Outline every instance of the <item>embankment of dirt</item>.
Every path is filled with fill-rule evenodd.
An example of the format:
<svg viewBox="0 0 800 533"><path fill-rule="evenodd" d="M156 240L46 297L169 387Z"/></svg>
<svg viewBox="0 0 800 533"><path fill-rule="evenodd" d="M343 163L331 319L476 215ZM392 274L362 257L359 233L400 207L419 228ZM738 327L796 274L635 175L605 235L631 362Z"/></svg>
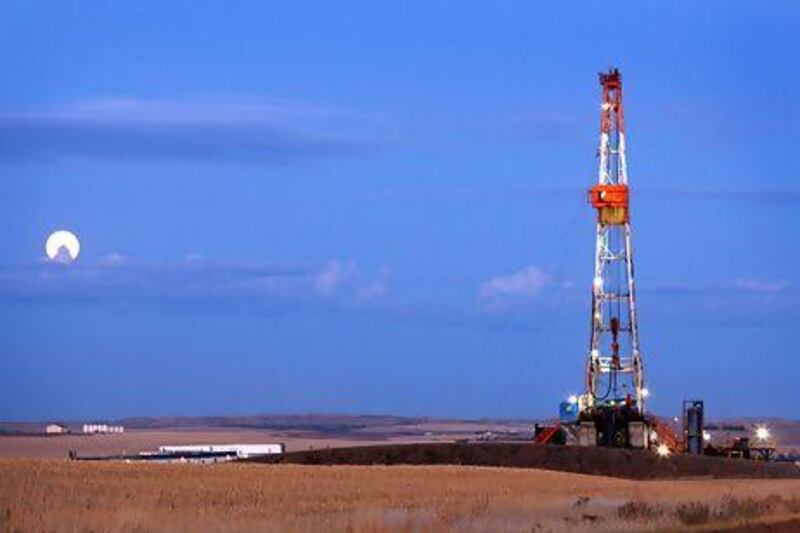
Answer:
<svg viewBox="0 0 800 533"><path fill-rule="evenodd" d="M790 463L774 463L722 458L675 455L663 458L649 451L642 450L589 447L543 445L528 443L420 443L416 444L384 445L300 451L276 456L252 459L251 462L327 465L437 465L448 464L503 467L532 468L634 479L654 479L696 477L729 478L800 478L800 468Z"/></svg>

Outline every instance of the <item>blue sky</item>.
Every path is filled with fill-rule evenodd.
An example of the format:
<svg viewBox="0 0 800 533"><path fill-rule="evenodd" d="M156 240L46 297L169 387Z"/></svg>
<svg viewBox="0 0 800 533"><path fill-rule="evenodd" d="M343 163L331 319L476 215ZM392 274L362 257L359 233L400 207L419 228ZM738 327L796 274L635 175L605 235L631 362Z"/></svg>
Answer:
<svg viewBox="0 0 800 533"><path fill-rule="evenodd" d="M582 388L593 261L594 215L584 193L595 179L599 88L596 73L614 64L623 71L642 347L654 410L674 414L683 398L703 397L712 416L798 416L800 361L791 350L800 313L797 236L800 225L797 142L800 137L800 74L793 66L800 51L800 10L794 2L621 2L614 11L595 3L465 2L343 3L7 2L0 5L0 53L6 83L0 85L0 222L6 229L0 255L0 419L34 419L277 412L358 412L470 417L541 417L555 414L558 400ZM82 241L81 256L69 266L44 263L44 241L51 230L72 229Z"/></svg>

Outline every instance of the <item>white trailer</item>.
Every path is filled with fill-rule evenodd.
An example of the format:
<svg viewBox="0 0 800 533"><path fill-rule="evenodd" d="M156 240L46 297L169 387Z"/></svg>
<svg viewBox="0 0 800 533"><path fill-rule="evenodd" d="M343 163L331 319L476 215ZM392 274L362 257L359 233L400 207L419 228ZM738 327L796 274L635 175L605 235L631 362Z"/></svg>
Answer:
<svg viewBox="0 0 800 533"><path fill-rule="evenodd" d="M159 447L159 452L164 453L229 453L234 454L239 458L246 458L285 453L285 446L282 442L276 444L216 444L194 445L167 445Z"/></svg>

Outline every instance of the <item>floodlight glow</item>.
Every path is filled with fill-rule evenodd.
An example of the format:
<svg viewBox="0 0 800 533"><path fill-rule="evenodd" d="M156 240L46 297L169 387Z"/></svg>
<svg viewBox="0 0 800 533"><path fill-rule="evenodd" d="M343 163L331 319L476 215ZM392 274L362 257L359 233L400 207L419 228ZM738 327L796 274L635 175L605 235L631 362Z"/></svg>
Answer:
<svg viewBox="0 0 800 533"><path fill-rule="evenodd" d="M671 452L670 451L669 447L665 444L661 444L660 443L656 449L656 452L659 457L665 457L669 456Z"/></svg>
<svg viewBox="0 0 800 533"><path fill-rule="evenodd" d="M703 440L707 442L711 440L711 434L708 432L704 430L702 436L703 436Z"/></svg>
<svg viewBox="0 0 800 533"><path fill-rule="evenodd" d="M770 438L771 434L769 430L766 426L758 426L756 429L756 438L760 440L766 440Z"/></svg>
<svg viewBox="0 0 800 533"><path fill-rule="evenodd" d="M647 398L650 394L649 390L646 388L642 388L640 392L642 398Z"/></svg>
<svg viewBox="0 0 800 533"><path fill-rule="evenodd" d="M569 396L567 400L569 404L577 404L578 402L578 397L575 395L573 394Z"/></svg>

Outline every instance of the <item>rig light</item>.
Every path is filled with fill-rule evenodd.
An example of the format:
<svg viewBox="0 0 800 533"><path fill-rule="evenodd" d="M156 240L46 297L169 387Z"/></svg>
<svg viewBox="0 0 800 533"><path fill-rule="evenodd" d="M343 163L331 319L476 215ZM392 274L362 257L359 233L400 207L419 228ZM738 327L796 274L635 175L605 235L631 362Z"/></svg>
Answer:
<svg viewBox="0 0 800 533"><path fill-rule="evenodd" d="M657 455L660 457L668 457L671 453L669 448L666 444L662 443L657 446L656 451Z"/></svg>
<svg viewBox="0 0 800 533"><path fill-rule="evenodd" d="M765 426L758 426L756 429L756 438L763 441L769 439L771 435L770 430Z"/></svg>

